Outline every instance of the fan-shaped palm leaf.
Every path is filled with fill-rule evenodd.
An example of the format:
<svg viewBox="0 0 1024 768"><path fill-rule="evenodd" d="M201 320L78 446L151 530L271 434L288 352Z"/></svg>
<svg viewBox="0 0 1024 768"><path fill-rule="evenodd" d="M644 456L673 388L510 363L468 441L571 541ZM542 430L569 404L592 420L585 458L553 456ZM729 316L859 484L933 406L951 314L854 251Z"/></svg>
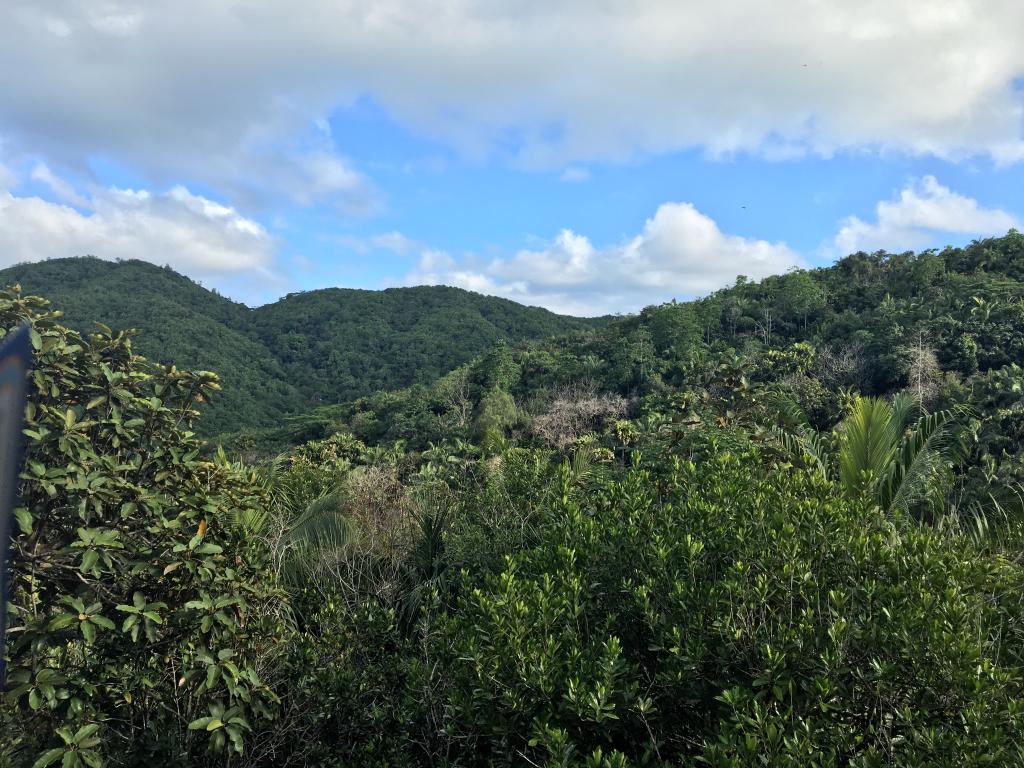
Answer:
<svg viewBox="0 0 1024 768"><path fill-rule="evenodd" d="M288 581L295 582L304 580L315 570L324 557L341 550L353 542L355 534L354 527L345 514L343 495L338 491L315 500L290 524L281 540L281 576Z"/></svg>

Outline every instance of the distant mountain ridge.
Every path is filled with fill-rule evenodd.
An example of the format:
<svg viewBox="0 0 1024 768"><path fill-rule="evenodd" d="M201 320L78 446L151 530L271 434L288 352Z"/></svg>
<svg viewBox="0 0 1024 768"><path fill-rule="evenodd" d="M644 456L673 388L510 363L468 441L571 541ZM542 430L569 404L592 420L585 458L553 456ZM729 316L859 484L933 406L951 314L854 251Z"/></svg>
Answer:
<svg viewBox="0 0 1024 768"><path fill-rule="evenodd" d="M20 283L25 292L43 296L64 313L66 324L83 331L92 330L97 321L116 329L139 328L134 347L148 358L186 368L212 370L220 374L224 390L217 405L202 419L206 433L273 424L283 416L301 413L321 403L341 402L384 389L397 389L433 380L490 349L496 342L538 339L604 324L605 320L567 317L542 309L445 286L386 289L382 291L332 288L290 294L273 303L253 309L213 292L169 268L138 260L111 262L92 257L73 257L22 264L0 270L0 287Z"/></svg>

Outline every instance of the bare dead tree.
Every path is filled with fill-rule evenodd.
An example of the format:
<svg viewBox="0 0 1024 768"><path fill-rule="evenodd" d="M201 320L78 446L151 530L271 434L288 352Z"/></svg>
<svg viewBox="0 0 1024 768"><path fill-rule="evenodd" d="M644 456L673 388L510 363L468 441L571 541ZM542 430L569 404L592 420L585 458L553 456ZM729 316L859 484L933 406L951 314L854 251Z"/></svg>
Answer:
<svg viewBox="0 0 1024 768"><path fill-rule="evenodd" d="M908 372L908 376L910 387L918 397L919 401L927 407L933 405L938 394L942 377L942 371L935 353L924 341L923 333L919 332L917 344L911 348L911 357Z"/></svg>
<svg viewBox="0 0 1024 768"><path fill-rule="evenodd" d="M592 389L572 387L561 390L556 394L545 412L532 420L531 431L544 442L560 450L565 448L583 436L600 428L626 414L628 405L627 401L617 394L599 393Z"/></svg>
<svg viewBox="0 0 1024 768"><path fill-rule="evenodd" d="M856 343L840 346L824 346L818 349L815 359L814 373L828 389L837 390L842 387L847 387L858 391L863 390L868 378L868 366L862 345Z"/></svg>

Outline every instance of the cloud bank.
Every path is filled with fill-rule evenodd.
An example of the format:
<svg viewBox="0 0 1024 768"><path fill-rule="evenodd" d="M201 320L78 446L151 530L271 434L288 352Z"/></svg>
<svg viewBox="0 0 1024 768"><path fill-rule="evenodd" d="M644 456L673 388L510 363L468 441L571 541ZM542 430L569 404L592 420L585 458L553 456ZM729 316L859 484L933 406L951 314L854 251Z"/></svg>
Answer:
<svg viewBox="0 0 1024 768"><path fill-rule="evenodd" d="M457 258L441 250L423 249L417 268L404 278L403 284L448 284L569 314L586 315L636 311L650 304L705 295L732 283L739 274L755 280L807 265L805 257L781 242L774 243L723 233L715 221L686 202L663 203L637 236L618 244L596 248L587 237L566 229L542 249L524 249L507 258L483 259L471 253ZM929 175L909 183L890 200L877 203L874 223L851 215L839 223L837 233L816 255L827 262L858 251L887 250L893 252L939 246L967 237L1000 235L1021 225L1017 218L1003 210L986 208L972 198L954 192Z"/></svg>
<svg viewBox="0 0 1024 768"><path fill-rule="evenodd" d="M99 153L172 183L183 176L213 184L226 193L279 191L325 197L352 213L372 207L373 188L344 158L344 136L336 150L322 119L364 97L372 98L406 126L472 154L500 154L523 166L561 168L593 160L613 160L696 147L714 156L744 151L778 159L849 149L933 154L944 157L984 155L1006 164L1024 159L1022 91L1024 4L1016 0L788 0L780 2L673 0L572 0L558 4L536 0L308 0L299 7L284 0L106 2L7 0L0 8L0 129L13 147L35 151L56 165L72 167Z"/></svg>
<svg viewBox="0 0 1024 768"><path fill-rule="evenodd" d="M261 225L233 209L177 186L163 192L98 187L83 197L45 166L36 166L32 178L47 185L69 204L48 201L36 196L14 194L16 176L0 174L0 267L44 258L91 255L106 259L141 259L170 266L194 278L216 282L238 277L272 279L276 245L273 237Z"/></svg>
<svg viewBox="0 0 1024 768"><path fill-rule="evenodd" d="M755 279L803 265L801 257L784 244L745 238L723 233L716 223L689 203L663 203L638 235L622 243L596 248L587 237L565 229L542 250L522 250L508 258L481 260L471 256L458 259L442 251L428 250L422 254L417 269L405 278L405 284L448 284L525 303L541 305L558 312L580 315L593 315L636 310L653 303L705 294L732 282L739 273Z"/></svg>
<svg viewBox="0 0 1024 768"><path fill-rule="evenodd" d="M715 221L687 201L661 204L636 235L612 244L596 245L586 236L565 228L544 244L489 259L473 253L454 255L393 231L368 236L342 235L335 241L362 255L383 252L417 259L415 268L397 282L403 285L446 284L579 316L635 311L653 303L704 295L732 283L739 274L757 279L807 265L806 257L783 243L724 233ZM109 259L141 259L170 266L234 297L256 303L276 298L290 284L279 274L279 241L257 222L234 209L176 185L163 192L96 187L82 193L41 163L27 177L49 189L59 202L16 192L22 179L0 164L0 267L41 258L88 255ZM877 204L873 223L851 215L839 223L837 233L817 255L830 260L857 251L917 249L949 243L950 237L999 235L1021 223L1010 213L986 207L926 176Z"/></svg>

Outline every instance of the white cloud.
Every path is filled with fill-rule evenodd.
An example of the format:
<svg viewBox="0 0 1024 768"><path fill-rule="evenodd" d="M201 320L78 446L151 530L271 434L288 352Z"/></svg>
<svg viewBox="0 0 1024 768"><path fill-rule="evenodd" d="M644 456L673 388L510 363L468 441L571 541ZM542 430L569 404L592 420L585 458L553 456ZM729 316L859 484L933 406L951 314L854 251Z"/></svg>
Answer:
<svg viewBox="0 0 1024 768"><path fill-rule="evenodd" d="M623 243L596 248L587 237L564 229L545 249L520 251L511 257L485 260L470 256L458 259L444 252L428 251L422 255L418 269L406 277L405 284L448 284L570 314L588 315L637 310L644 306L677 297L682 298L705 294L732 282L739 273L757 279L802 264L800 257L784 244L744 238L723 233L714 221L688 203L666 203L646 222L641 233Z"/></svg>
<svg viewBox="0 0 1024 768"><path fill-rule="evenodd" d="M37 163L31 174L31 178L44 184L51 190L58 199L79 208L90 208L90 202L76 192L71 184L55 175L45 163Z"/></svg>
<svg viewBox="0 0 1024 768"><path fill-rule="evenodd" d="M566 182L584 182L590 179L590 172L585 168L574 166L569 166L560 176L561 181Z"/></svg>
<svg viewBox="0 0 1024 768"><path fill-rule="evenodd" d="M314 122L368 94L404 123L471 152L505 152L522 164L556 168L596 158L614 159L697 146L716 156L744 150L781 158L853 148L958 156L980 153L1008 163L1024 158L1022 94L1015 84L1024 73L1024 4L1017 0L786 0L770 3L749 0L547 1L537 0L307 0L299 9L284 0L106 2L7 0L0 9L0 131L62 168L101 152L162 179L195 178L230 186L274 188L276 175L261 170L272 161L295 168L343 198L353 187L345 172L280 149L295 137L324 136Z"/></svg>
<svg viewBox="0 0 1024 768"><path fill-rule="evenodd" d="M379 209L381 196L370 181L339 153L323 117L344 101L331 77L314 77L311 69L324 62L305 48L304 36L288 22L294 15L284 2L267 19L262 9L241 4L231 8L190 0L179 4L164 0L142 5L126 0L91 2L56 0L43 5L27 0L0 3L0 135L11 154L43 158L51 168L86 174L88 159L98 156L127 168L158 186L169 186L183 179L207 185L247 206L266 206L285 197L301 205L325 203L347 216L361 216ZM32 85L18 72L33 71ZM44 98L39 88L56 88Z"/></svg>
<svg viewBox="0 0 1024 768"><path fill-rule="evenodd" d="M274 238L258 223L241 215L238 211L176 186L165 192L108 188L93 190L87 200L65 182L41 165L32 174L87 211L37 197L16 195L0 186L0 267L57 257L91 255L106 259L141 259L172 266L194 278L229 283L241 287L249 277L263 283L277 279L272 270L276 248Z"/></svg>
<svg viewBox="0 0 1024 768"><path fill-rule="evenodd" d="M981 207L976 200L959 194L942 185L933 176L927 176L917 182L913 182L900 191L894 200L878 202L876 209L876 220L872 223L866 222L855 216L851 216L844 220L828 251L831 255L840 256L859 251L871 252L878 250L898 251L918 249L932 244L937 235L945 233L969 235L1001 235L1011 228L1020 226L1016 217L1002 210Z"/></svg>
<svg viewBox="0 0 1024 768"><path fill-rule="evenodd" d="M319 200L334 199L340 211L351 216L362 216L375 212L381 205L379 195L365 176L354 170L348 161L327 151L317 151L291 158L291 165L284 168L290 172L282 175L278 182L289 194L292 199L303 205L311 205Z"/></svg>

